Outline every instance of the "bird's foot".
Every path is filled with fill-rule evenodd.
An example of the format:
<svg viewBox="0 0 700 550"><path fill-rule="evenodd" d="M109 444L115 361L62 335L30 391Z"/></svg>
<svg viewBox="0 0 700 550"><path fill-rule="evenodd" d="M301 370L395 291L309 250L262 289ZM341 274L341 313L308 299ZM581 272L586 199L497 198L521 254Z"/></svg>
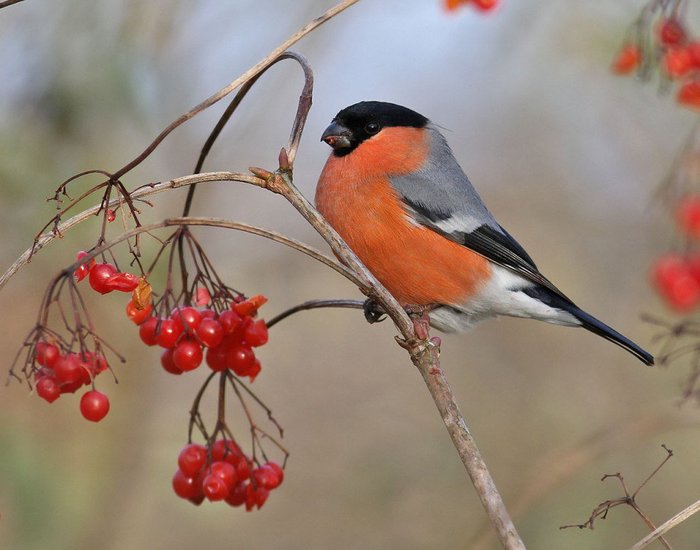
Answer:
<svg viewBox="0 0 700 550"><path fill-rule="evenodd" d="M377 323L382 321L387 317L382 307L372 298L368 298L363 305L363 310L365 318L368 323L372 324Z"/></svg>

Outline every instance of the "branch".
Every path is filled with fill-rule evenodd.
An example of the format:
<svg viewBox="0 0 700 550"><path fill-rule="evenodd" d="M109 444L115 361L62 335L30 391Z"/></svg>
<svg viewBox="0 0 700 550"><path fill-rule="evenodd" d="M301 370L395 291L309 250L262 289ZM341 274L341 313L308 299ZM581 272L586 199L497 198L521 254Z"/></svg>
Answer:
<svg viewBox="0 0 700 550"><path fill-rule="evenodd" d="M689 518L696 513L700 511L700 500L698 500L668 520L631 547L630 550L642 550L658 539L663 537L663 535L676 526Z"/></svg>

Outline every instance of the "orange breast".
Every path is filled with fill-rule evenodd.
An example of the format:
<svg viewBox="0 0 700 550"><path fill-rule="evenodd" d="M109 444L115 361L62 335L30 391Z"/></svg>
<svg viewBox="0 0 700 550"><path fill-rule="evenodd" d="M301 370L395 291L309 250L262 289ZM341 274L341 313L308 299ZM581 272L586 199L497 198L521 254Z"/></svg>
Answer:
<svg viewBox="0 0 700 550"><path fill-rule="evenodd" d="M381 155L381 147L367 147L371 142L362 143L353 153L344 157L330 157L322 173L316 193L316 205L319 210L381 283L403 304L425 305L434 303L453 304L463 303L476 293L479 287L490 275L491 269L486 259L430 230L409 221L398 197L385 175L405 173L419 167L425 159L426 145L419 139L394 141L394 143L413 143L412 154L404 157L404 162L397 162L403 151L392 148L390 155ZM421 132L415 129L384 129L378 138L388 130ZM366 163L366 156L374 157L379 161Z"/></svg>

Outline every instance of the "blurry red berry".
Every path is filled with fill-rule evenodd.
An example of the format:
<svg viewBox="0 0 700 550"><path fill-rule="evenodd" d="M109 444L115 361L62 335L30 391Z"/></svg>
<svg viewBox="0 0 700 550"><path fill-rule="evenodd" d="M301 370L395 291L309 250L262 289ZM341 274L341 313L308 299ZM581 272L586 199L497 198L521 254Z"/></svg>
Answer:
<svg viewBox="0 0 700 550"><path fill-rule="evenodd" d="M211 301L211 297L210 293L207 288L201 287L196 290L194 298L195 305L200 306L204 306L208 305Z"/></svg>
<svg viewBox="0 0 700 550"><path fill-rule="evenodd" d="M696 79L692 80L689 80L681 84L678 90L676 98L679 103L685 106L695 109L700 109L700 80Z"/></svg>
<svg viewBox="0 0 700 550"><path fill-rule="evenodd" d="M110 293L113 289L107 286L107 282L111 277L117 273L116 267L114 265L106 263L98 264L94 265L89 273L89 282L91 287L96 291L102 294Z"/></svg>
<svg viewBox="0 0 700 550"><path fill-rule="evenodd" d="M57 382L61 385L79 383L81 386L83 382L83 370L81 362L77 354L73 353L69 353L59 357L54 366L54 371Z"/></svg>
<svg viewBox="0 0 700 550"><path fill-rule="evenodd" d="M110 209L109 208L106 212L106 216L107 222L112 222L116 219L116 215L114 210Z"/></svg>
<svg viewBox="0 0 700 550"><path fill-rule="evenodd" d="M60 396L61 392L59 384L53 376L44 376L37 381L36 386L37 395L50 403L54 402Z"/></svg>
<svg viewBox="0 0 700 550"><path fill-rule="evenodd" d="M242 453L238 445L232 440L227 440L221 439L214 442L212 446L212 461L219 461L228 460L229 457L233 456L237 458L241 456Z"/></svg>
<svg viewBox="0 0 700 550"><path fill-rule="evenodd" d="M264 464L252 471L251 476L255 481L257 485L266 489L274 489L279 486L282 480L277 469L271 468L268 464ZM281 471L281 468L277 468Z"/></svg>
<svg viewBox="0 0 700 550"><path fill-rule="evenodd" d="M54 344L42 341L41 341L36 344L35 351L35 357L38 364L49 368L53 367L60 356L60 349Z"/></svg>
<svg viewBox="0 0 700 550"><path fill-rule="evenodd" d="M80 403L80 410L83 416L88 420L93 422L97 422L103 419L109 411L110 405L108 397L103 393L96 390L92 390L85 393L82 397Z"/></svg>
<svg viewBox="0 0 700 550"><path fill-rule="evenodd" d="M692 238L696 239L700 239L700 195L686 197L680 201L676 211L676 219L679 226L685 234Z"/></svg>
<svg viewBox="0 0 700 550"><path fill-rule="evenodd" d="M139 325L145 321L151 316L153 308L150 302L144 307L140 309L138 304L132 299L127 303L126 310L126 315L134 324Z"/></svg>
<svg viewBox="0 0 700 550"><path fill-rule="evenodd" d="M89 273L92 268L96 263L93 257L92 259L82 264L75 269L74 276L78 282L84 279ZM84 251L79 251L76 256L76 260L80 260L88 255L88 253Z"/></svg>
<svg viewBox="0 0 700 550"><path fill-rule="evenodd" d="M482 11L488 11L496 7L498 0L473 0L476 7Z"/></svg>
<svg viewBox="0 0 700 550"><path fill-rule="evenodd" d="M190 371L195 369L201 364L203 357L203 353L200 344L192 340L186 339L182 339L174 349L172 357L173 362L176 367L183 371Z"/></svg>
<svg viewBox="0 0 700 550"><path fill-rule="evenodd" d="M242 301L232 304L231 309L243 317L255 315L260 307L268 301L266 297L262 295L257 295Z"/></svg>
<svg viewBox="0 0 700 550"><path fill-rule="evenodd" d="M693 58L690 52L684 47L677 46L668 48L664 55L664 68L666 72L670 77L675 79L680 78L690 71L693 66Z"/></svg>
<svg viewBox="0 0 700 550"><path fill-rule="evenodd" d="M262 487L255 488L252 483L247 486L246 503L246 510L251 511L253 507L261 508L266 501L269 495L269 490Z"/></svg>
<svg viewBox="0 0 700 550"><path fill-rule="evenodd" d="M173 374L178 375L182 374L183 370L176 366L173 360L173 349L168 348L163 351L161 355L160 361L162 366L166 372Z"/></svg>
<svg viewBox="0 0 700 550"><path fill-rule="evenodd" d="M686 40L686 33L681 23L676 18L667 18L669 19L662 20L659 27L659 40L664 46L683 44Z"/></svg>
<svg viewBox="0 0 700 550"><path fill-rule="evenodd" d="M195 331L197 336L204 345L209 348L214 348L221 344L224 337L224 331L222 325L218 320L211 318L203 318L200 322Z"/></svg>
<svg viewBox="0 0 700 550"><path fill-rule="evenodd" d="M151 346L155 346L157 343L157 336L156 332L159 319L156 317L150 317L140 324L139 329L139 335L141 339L146 345Z"/></svg>
<svg viewBox="0 0 700 550"><path fill-rule="evenodd" d="M232 334L239 326L242 320L239 314L231 310L224 310L219 316L219 321L223 328L226 334Z"/></svg>
<svg viewBox="0 0 700 550"><path fill-rule="evenodd" d="M246 376L248 376L251 383L254 382L255 379L261 371L261 365L260 361L256 358L253 365L249 370Z"/></svg>
<svg viewBox="0 0 700 550"><path fill-rule="evenodd" d="M631 73L638 67L641 57L641 52L637 46L633 44L626 44L619 52L612 65L612 71L617 74L624 75Z"/></svg>
<svg viewBox="0 0 700 550"><path fill-rule="evenodd" d="M204 446L196 444L187 444L180 452L178 458L178 464L181 471L187 476L196 476L203 468L207 461L207 451Z"/></svg>
<svg viewBox="0 0 700 550"><path fill-rule="evenodd" d="M659 259L653 266L652 275L653 281L660 294L667 302L671 306L679 311L687 311L700 304L700 282L694 276L684 258L673 254L669 254Z"/></svg>

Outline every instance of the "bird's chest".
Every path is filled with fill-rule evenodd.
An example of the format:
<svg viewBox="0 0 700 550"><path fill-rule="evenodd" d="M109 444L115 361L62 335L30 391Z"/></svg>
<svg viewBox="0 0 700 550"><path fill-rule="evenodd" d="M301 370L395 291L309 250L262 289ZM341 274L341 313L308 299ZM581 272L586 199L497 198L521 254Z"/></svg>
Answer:
<svg viewBox="0 0 700 550"><path fill-rule="evenodd" d="M315 196L318 209L369 269L402 304L462 303L470 298L490 275L488 261L469 250L412 221L406 212L398 196L385 178L352 179L339 171L326 167Z"/></svg>

